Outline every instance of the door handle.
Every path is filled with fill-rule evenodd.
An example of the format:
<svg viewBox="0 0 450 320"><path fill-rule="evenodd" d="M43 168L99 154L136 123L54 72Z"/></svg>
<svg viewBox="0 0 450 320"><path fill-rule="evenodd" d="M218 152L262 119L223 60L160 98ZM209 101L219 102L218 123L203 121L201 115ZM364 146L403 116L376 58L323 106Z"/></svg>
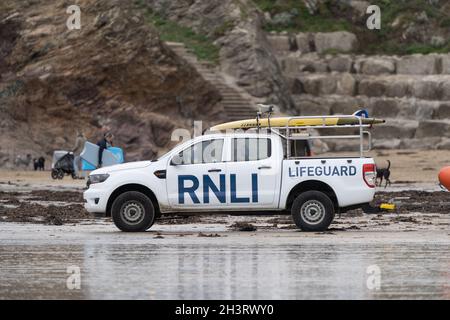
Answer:
<svg viewBox="0 0 450 320"><path fill-rule="evenodd" d="M269 166L261 166L257 168L259 169L257 170L266 169L270 169L273 167Z"/></svg>
<svg viewBox="0 0 450 320"><path fill-rule="evenodd" d="M208 172L220 172L223 170L219 169L209 169Z"/></svg>

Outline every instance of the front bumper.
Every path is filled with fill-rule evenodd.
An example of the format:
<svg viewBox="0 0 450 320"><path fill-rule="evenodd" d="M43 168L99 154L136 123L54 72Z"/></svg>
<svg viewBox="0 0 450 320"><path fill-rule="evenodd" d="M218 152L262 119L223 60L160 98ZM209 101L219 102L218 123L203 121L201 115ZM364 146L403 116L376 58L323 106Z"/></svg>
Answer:
<svg viewBox="0 0 450 320"><path fill-rule="evenodd" d="M83 199L84 197L85 202L84 206L87 211L91 213L101 213L106 214L107 205L109 197L109 192L101 188L101 184L94 184L89 187L83 194Z"/></svg>

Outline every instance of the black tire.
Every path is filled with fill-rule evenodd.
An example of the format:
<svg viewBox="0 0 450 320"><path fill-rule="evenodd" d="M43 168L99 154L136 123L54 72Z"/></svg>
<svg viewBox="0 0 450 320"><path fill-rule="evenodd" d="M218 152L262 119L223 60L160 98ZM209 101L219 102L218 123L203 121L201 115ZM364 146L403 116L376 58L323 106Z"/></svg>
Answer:
<svg viewBox="0 0 450 320"><path fill-rule="evenodd" d="M56 180L57 178L58 180L58 171L56 169L52 169L51 174L52 179Z"/></svg>
<svg viewBox="0 0 450 320"><path fill-rule="evenodd" d="M155 218L155 209L151 200L143 193L136 191L128 191L119 195L114 201L111 208L113 222L121 231L130 232L142 232L147 230L153 225Z"/></svg>
<svg viewBox="0 0 450 320"><path fill-rule="evenodd" d="M57 174L57 178L61 180L63 179L65 174L64 171L60 170L58 170Z"/></svg>
<svg viewBox="0 0 450 320"><path fill-rule="evenodd" d="M292 217L297 227L304 231L325 231L334 219L334 206L332 201L325 193L318 191L308 191L298 195L293 204L291 210Z"/></svg>

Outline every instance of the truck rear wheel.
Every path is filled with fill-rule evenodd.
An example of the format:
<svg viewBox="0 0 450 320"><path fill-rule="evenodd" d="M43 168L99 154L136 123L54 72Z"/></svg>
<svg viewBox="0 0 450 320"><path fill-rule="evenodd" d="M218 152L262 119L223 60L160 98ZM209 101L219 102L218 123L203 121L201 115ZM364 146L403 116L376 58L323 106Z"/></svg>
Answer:
<svg viewBox="0 0 450 320"><path fill-rule="evenodd" d="M114 201L111 208L112 218L116 226L121 230L127 232L140 232L145 231L153 225L155 218L155 210L152 201L143 193L135 191L128 191L119 195Z"/></svg>
<svg viewBox="0 0 450 320"><path fill-rule="evenodd" d="M295 199L291 209L293 219L298 228L304 231L322 231L326 230L334 219L334 205L330 198L322 192L318 191L309 191L302 193Z"/></svg>

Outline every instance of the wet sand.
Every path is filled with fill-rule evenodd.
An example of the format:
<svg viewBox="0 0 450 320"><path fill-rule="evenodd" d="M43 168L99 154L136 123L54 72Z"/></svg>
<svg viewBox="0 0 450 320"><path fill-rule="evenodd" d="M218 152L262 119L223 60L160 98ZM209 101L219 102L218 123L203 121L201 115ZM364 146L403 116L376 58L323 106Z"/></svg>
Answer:
<svg viewBox="0 0 450 320"><path fill-rule="evenodd" d="M317 233L303 233L296 230L279 230L258 228L257 232L244 232L228 231L226 225L214 223L206 224L156 225L149 232L134 234L119 232L111 224L98 221L96 223L58 226L11 223L0 223L1 262L0 275L0 299L44 298L95 299L348 299L450 299L450 238L448 229L426 229L408 232L395 230L354 230ZM79 289L68 289L67 281L74 267L79 268L81 284ZM379 287L370 285L371 270L379 270Z"/></svg>
<svg viewBox="0 0 450 320"><path fill-rule="evenodd" d="M450 299L450 215L443 213L426 213L416 212L367 215L357 212L336 217L328 231L307 233L297 230L289 215L261 216L250 215L232 216L215 214L198 216L162 216L149 231L141 233L126 233L118 231L109 218L93 219L69 214L76 211L69 206L53 205L52 210L33 210L34 218L25 222L0 222L0 299L411 299ZM79 270L81 284L79 289L68 286L73 270ZM370 286L373 269L379 272L379 287Z"/></svg>
<svg viewBox="0 0 450 320"><path fill-rule="evenodd" d="M433 159L434 171L419 169L411 171L395 169L396 161L415 161L413 156L393 153L386 156L393 161L392 187L380 189L373 204L394 201L398 207L397 211L380 214L367 215L358 210L337 217L328 231L308 233L298 231L289 215L258 216L254 215L233 216L218 214L195 216L162 216L148 232L131 234L118 231L109 218L94 219L84 211L82 196L85 181L67 177L63 180L51 180L48 172L0 172L0 299L116 299L120 298L143 299L423 299L450 299L450 194L439 190L435 177L440 160ZM72 267L79 268L81 275L81 289L67 288L68 270ZM380 271L380 288L374 288L367 284L373 268ZM423 161L421 153L416 159L416 165Z"/></svg>

